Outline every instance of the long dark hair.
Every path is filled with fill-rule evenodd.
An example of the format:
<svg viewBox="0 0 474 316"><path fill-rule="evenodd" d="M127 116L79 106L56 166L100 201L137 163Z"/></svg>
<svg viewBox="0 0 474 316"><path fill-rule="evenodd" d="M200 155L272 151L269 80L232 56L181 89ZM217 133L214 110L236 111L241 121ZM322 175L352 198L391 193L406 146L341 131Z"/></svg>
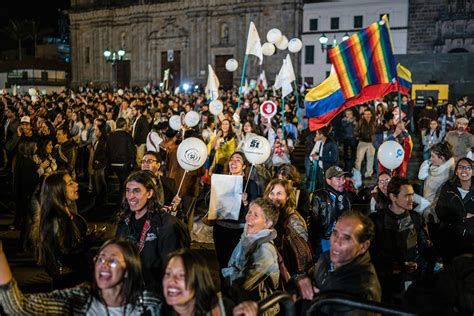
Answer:
<svg viewBox="0 0 474 316"><path fill-rule="evenodd" d="M38 263L50 268L58 267L60 263L56 257L55 253L58 247L63 250L72 247L81 241L80 232L69 216L67 209L69 203L66 192L66 184L64 177L69 173L60 171L53 173L45 178L41 189L40 198L40 207L35 216L32 233Z"/></svg>
<svg viewBox="0 0 474 316"><path fill-rule="evenodd" d="M99 255L101 251L110 245L115 245L120 248L123 255L126 267L125 269L127 276L123 280L122 294L124 299L124 304L131 304L134 308L140 300L140 298L144 289L144 282L142 274L142 268L140 256L135 246L129 241L123 238L115 237L104 242L97 253ZM92 296L103 303L103 301L100 290L97 285L96 277L94 277L92 285Z"/></svg>
<svg viewBox="0 0 474 316"><path fill-rule="evenodd" d="M456 172L461 161L465 161L469 163L473 169L474 165L474 161L466 157L462 157L464 158L459 159L457 163L456 162L455 170L454 174L451 180L457 187L461 187L461 183L459 177L458 177ZM474 180L471 176L471 185L470 190L473 190L474 188Z"/></svg>
<svg viewBox="0 0 474 316"><path fill-rule="evenodd" d="M156 180L153 175L150 171L146 170L147 171L138 171L131 173L125 181L124 186L125 188L127 183L134 181L143 185L147 191L153 190L153 194L148 200L146 205L147 209L147 214L151 214L160 211L162 207L157 194ZM120 208L119 217L119 222L126 218L131 213L129 204L124 190L123 197Z"/></svg>
<svg viewBox="0 0 474 316"><path fill-rule="evenodd" d="M203 316L209 313L212 309L216 307L218 303L218 290L211 276L207 263L201 255L195 250L183 248L169 254L168 259L164 267L166 268L173 257L180 257L183 262L185 273L185 282L186 288L194 290L195 296L195 316Z"/></svg>

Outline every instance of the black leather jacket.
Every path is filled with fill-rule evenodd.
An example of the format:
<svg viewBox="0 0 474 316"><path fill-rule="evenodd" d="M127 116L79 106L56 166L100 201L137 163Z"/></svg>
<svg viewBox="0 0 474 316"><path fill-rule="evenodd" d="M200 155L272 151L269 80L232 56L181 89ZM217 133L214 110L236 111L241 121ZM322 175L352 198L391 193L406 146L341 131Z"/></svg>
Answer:
<svg viewBox="0 0 474 316"><path fill-rule="evenodd" d="M319 243L322 238L329 239L332 230L332 226L336 220L343 212L351 209L351 202L346 192L338 192L328 185L327 187L316 191L313 197L312 209L309 211L310 215L309 222L309 239L315 252L320 253L316 250L321 248Z"/></svg>
<svg viewBox="0 0 474 316"><path fill-rule="evenodd" d="M321 292L325 292L329 291L347 294L362 299L381 302L381 287L374 267L371 261L370 254L367 252L357 257L351 262L342 266L336 270L332 270L329 252L324 252L313 268L309 271L309 275L315 285ZM320 311L325 315L367 315L371 313L360 310L355 310L345 306L328 305Z"/></svg>

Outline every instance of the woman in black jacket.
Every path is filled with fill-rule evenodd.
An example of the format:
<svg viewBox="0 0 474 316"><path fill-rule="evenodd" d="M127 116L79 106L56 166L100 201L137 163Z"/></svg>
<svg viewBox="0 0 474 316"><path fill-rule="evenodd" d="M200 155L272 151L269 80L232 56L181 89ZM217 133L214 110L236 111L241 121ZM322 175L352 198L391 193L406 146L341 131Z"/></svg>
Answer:
<svg viewBox="0 0 474 316"><path fill-rule="evenodd" d="M34 211L33 204L31 203L34 192L39 182L39 175L38 170L40 166L36 155L37 149L37 145L35 141L26 138L25 141L19 142L17 155L14 163L13 174L13 191L16 208L15 216L13 226L20 229L20 240L22 240L22 250L27 251L29 239L27 233L30 229Z"/></svg>
<svg viewBox="0 0 474 316"><path fill-rule="evenodd" d="M131 174L125 181L125 191L121 207L116 234L117 237L123 237L132 242L138 249L142 263L144 279L147 287L158 292L161 290L161 277L164 263L169 253L178 249L189 247L190 243L189 233L186 227L181 220L164 211L158 199L156 185L154 177L150 171L138 171Z"/></svg>
<svg viewBox="0 0 474 316"><path fill-rule="evenodd" d="M91 258L88 254L91 244L87 232L87 222L77 212L75 201L78 199L78 185L67 172L56 172L46 177L42 185L40 197L40 208L35 217L32 235L35 247L38 263L44 267L53 280L53 288L59 288L68 287L89 279Z"/></svg>
<svg viewBox="0 0 474 316"><path fill-rule="evenodd" d="M455 174L452 180L445 183L440 190L440 195L435 210L440 220L440 232L439 236L440 240L440 251L445 260L450 260L455 256L466 252L470 252L474 251L474 181L472 181L473 167L473 161L468 158L462 158L456 163Z"/></svg>

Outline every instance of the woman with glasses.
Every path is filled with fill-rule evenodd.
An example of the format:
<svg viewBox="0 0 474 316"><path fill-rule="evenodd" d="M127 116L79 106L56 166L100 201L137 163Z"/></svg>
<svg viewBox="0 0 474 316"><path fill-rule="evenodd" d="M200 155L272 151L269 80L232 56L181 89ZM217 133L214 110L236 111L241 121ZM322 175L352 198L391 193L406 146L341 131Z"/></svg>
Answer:
<svg viewBox="0 0 474 316"><path fill-rule="evenodd" d="M164 211L162 206L158 199L156 181L152 174L148 171L138 171L131 174L125 181L125 190L123 200L121 206L116 233L116 237L123 237L130 241L137 247L142 263L146 286L159 292L161 280L161 273L168 254L175 250L189 246L190 241L188 229L179 219Z"/></svg>
<svg viewBox="0 0 474 316"><path fill-rule="evenodd" d="M370 208L370 212L373 213L383 209L387 208L390 202L387 193L388 184L391 178L390 172L382 171L378 176L376 185L371 193Z"/></svg>
<svg viewBox="0 0 474 316"><path fill-rule="evenodd" d="M112 239L107 241L101 246L95 259L94 270L94 278L92 284L84 283L74 287L41 294L23 294L18 287L18 285L13 277L0 240L0 306L9 315L33 315L37 314L72 315L159 315L160 301L155 295L143 289L143 280L139 255L135 247L128 241L121 239Z"/></svg>
<svg viewBox="0 0 474 316"><path fill-rule="evenodd" d="M473 169L473 161L468 158L461 158L456 164L454 177L443 185L440 191L440 195L435 210L440 222L440 232L439 236L440 240L439 248L441 253L446 261L451 259L455 256L465 252L474 252L474 181L472 181Z"/></svg>

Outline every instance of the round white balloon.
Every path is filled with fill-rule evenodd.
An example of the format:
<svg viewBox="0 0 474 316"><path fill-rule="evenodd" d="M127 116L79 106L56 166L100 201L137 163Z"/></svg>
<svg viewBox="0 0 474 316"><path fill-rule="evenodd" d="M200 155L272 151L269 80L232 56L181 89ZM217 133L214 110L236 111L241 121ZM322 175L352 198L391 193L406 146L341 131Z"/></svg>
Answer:
<svg viewBox="0 0 474 316"><path fill-rule="evenodd" d="M174 130L179 131L181 127L181 119L179 115L174 115L170 117L169 122L169 126Z"/></svg>
<svg viewBox="0 0 474 316"><path fill-rule="evenodd" d="M226 61L225 67L227 71L232 72L236 70L237 70L238 66L238 61L232 58Z"/></svg>
<svg viewBox="0 0 474 316"><path fill-rule="evenodd" d="M288 41L287 37L283 35L280 40L276 43L275 42L275 46L280 50L284 50L287 49L288 45Z"/></svg>
<svg viewBox="0 0 474 316"><path fill-rule="evenodd" d="M118 93L119 96L122 96L124 94L124 90L122 89L118 89L117 93Z"/></svg>
<svg viewBox="0 0 474 316"><path fill-rule="evenodd" d="M384 167L388 169L393 170L397 168L402 164L404 156L404 150L400 144L396 141L390 140L391 141L386 141L379 147L378 154L378 160Z"/></svg>
<svg viewBox="0 0 474 316"><path fill-rule="evenodd" d="M177 150L177 159L180 166L185 170L189 171L193 171L199 169L205 162L207 158L207 148L204 142L199 139L194 137L190 137L182 141Z"/></svg>
<svg viewBox="0 0 474 316"><path fill-rule="evenodd" d="M36 96L37 94L37 93L36 89L32 88L29 88L28 92L30 96Z"/></svg>
<svg viewBox="0 0 474 316"><path fill-rule="evenodd" d="M262 51L263 55L268 56L272 56L275 52L275 46L271 43L268 42L264 43L262 47Z"/></svg>
<svg viewBox="0 0 474 316"><path fill-rule="evenodd" d="M281 39L282 35L281 31L279 29L275 28L269 30L266 37L268 42L274 44L278 42Z"/></svg>
<svg viewBox="0 0 474 316"><path fill-rule="evenodd" d="M217 115L223 111L223 105L222 101L218 100L214 100L210 102L209 106L209 110L213 115Z"/></svg>
<svg viewBox="0 0 474 316"><path fill-rule="evenodd" d="M192 127L196 126L199 122L200 118L198 113L194 111L188 111L190 112L186 113L184 121L185 121L185 123L188 127Z"/></svg>
<svg viewBox="0 0 474 316"><path fill-rule="evenodd" d="M269 158L271 151L271 147L269 141L265 137L257 135L253 135L247 139L244 143L242 149L248 161L252 164L258 165L265 162Z"/></svg>
<svg viewBox="0 0 474 316"><path fill-rule="evenodd" d="M295 53L299 52L302 48L302 41L298 38L293 38L289 41L288 46L288 50L293 53Z"/></svg>

